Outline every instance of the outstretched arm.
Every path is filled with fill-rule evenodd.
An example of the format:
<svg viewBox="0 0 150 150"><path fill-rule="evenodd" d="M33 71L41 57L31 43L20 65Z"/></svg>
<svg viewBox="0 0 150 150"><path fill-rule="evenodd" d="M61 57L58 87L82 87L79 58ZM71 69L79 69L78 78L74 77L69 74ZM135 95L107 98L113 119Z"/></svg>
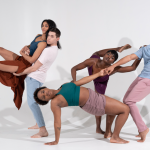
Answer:
<svg viewBox="0 0 150 150"><path fill-rule="evenodd" d="M23 72L18 74L14 73L13 74L17 76L19 76L23 75L28 74L37 70L43 65L39 60L37 60L34 65L33 65L30 67L26 68Z"/></svg>
<svg viewBox="0 0 150 150"><path fill-rule="evenodd" d="M75 66L71 69L71 73L73 80L72 82L75 82L76 80L76 71L81 70L94 64L94 63L93 59L88 59L83 62Z"/></svg>
<svg viewBox="0 0 150 150"><path fill-rule="evenodd" d="M132 47L128 44L125 45L120 47L107 49L101 50L94 53L93 55L98 55L96 56L102 57L108 52L106 51L113 50L114 50L118 52L122 52L123 50L131 48Z"/></svg>
<svg viewBox="0 0 150 150"><path fill-rule="evenodd" d="M74 82L77 86L80 86L90 82L98 77L104 76L108 73L105 72L105 69L104 69L99 72L93 75L88 76L83 78L79 80Z"/></svg>
<svg viewBox="0 0 150 150"><path fill-rule="evenodd" d="M130 72L136 70L136 69L138 66L141 60L142 59L136 59L131 66L121 67L123 66L118 66L115 68L114 69L114 70L111 74L111 75L117 72L123 73L128 72Z"/></svg>
<svg viewBox="0 0 150 150"><path fill-rule="evenodd" d="M54 122L55 136L55 141L51 142L45 143L45 145L57 145L59 141L61 128L61 108L62 107L58 106L57 102L54 101L54 98L51 103L51 109L53 113L54 117Z"/></svg>
<svg viewBox="0 0 150 150"><path fill-rule="evenodd" d="M23 51L22 49L20 52L20 53L26 60L32 64L33 63L36 61L44 49L47 45L46 42L40 42L38 45L38 46L34 53L32 57L31 56L27 56Z"/></svg>
<svg viewBox="0 0 150 150"><path fill-rule="evenodd" d="M122 65L132 60L138 59L138 56L135 54L130 54L132 55L125 56L125 57L121 59L117 62L111 66L106 69L107 73L110 74L112 73L115 67Z"/></svg>

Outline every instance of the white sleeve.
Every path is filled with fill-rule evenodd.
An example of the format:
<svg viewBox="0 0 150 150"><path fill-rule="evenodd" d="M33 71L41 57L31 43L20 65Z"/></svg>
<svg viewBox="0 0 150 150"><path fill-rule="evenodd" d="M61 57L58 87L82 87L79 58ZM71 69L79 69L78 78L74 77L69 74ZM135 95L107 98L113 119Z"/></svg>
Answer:
<svg viewBox="0 0 150 150"><path fill-rule="evenodd" d="M52 53L51 55L49 49L44 49L39 58L37 59L43 64L44 64L48 62L51 58L52 56L53 58Z"/></svg>

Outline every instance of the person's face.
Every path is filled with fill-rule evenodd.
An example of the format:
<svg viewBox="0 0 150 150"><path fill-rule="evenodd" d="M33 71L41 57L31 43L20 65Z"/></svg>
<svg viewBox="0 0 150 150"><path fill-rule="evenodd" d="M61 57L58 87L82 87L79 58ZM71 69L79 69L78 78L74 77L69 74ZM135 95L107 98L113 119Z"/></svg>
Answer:
<svg viewBox="0 0 150 150"><path fill-rule="evenodd" d="M43 22L42 27L42 32L44 35L49 28L49 26L47 22Z"/></svg>
<svg viewBox="0 0 150 150"><path fill-rule="evenodd" d="M47 88L43 88L45 89L41 89L38 93L37 96L40 100L44 101L48 101L54 97L54 95L53 90Z"/></svg>
<svg viewBox="0 0 150 150"><path fill-rule="evenodd" d="M53 45L57 45L57 41L60 39L56 37L56 33L55 32L51 32L51 30L48 34L47 40L47 44L50 44L52 46Z"/></svg>
<svg viewBox="0 0 150 150"><path fill-rule="evenodd" d="M103 61L107 63L107 64L111 64L114 63L115 59L114 55L112 54L110 53L112 52L110 52L106 53L103 57Z"/></svg>

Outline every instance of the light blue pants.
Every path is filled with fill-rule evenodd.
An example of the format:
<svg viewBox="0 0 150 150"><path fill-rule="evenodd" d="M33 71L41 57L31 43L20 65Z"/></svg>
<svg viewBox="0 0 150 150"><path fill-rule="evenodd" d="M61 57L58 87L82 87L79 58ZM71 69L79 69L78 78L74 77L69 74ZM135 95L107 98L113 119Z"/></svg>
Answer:
<svg viewBox="0 0 150 150"><path fill-rule="evenodd" d="M25 80L26 80L27 94L27 98L28 104L33 114L36 121L36 124L37 122L39 128L43 126L45 126L45 124L41 110L39 106L34 99L34 92L37 88L41 87L43 83L40 82L32 78L27 76Z"/></svg>

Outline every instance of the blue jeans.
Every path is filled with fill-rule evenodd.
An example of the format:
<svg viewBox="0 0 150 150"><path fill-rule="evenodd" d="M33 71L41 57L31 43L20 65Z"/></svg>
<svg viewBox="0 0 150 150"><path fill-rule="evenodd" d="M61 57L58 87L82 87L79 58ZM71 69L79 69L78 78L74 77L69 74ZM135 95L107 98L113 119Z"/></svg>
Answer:
<svg viewBox="0 0 150 150"><path fill-rule="evenodd" d="M27 98L28 104L33 114L36 121L36 124L37 122L39 128L43 126L45 126L45 124L41 110L39 106L34 99L34 92L37 88L41 87L43 83L40 82L32 78L27 76L25 80L26 80L27 92Z"/></svg>

